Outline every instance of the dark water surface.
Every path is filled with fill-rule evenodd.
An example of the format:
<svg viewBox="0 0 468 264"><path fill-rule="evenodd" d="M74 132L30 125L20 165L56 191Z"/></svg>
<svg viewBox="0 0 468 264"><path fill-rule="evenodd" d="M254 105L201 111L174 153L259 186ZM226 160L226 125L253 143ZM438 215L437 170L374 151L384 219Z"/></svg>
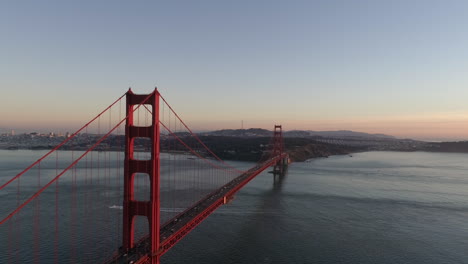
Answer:
<svg viewBox="0 0 468 264"><path fill-rule="evenodd" d="M317 159L307 163L292 163L281 185L273 186L272 174L262 174L241 191L233 202L217 211L162 258L165 263L349 263L468 263L468 154L459 154L376 152L369 152L346 156L337 156L326 159Z"/></svg>
<svg viewBox="0 0 468 264"><path fill-rule="evenodd" d="M263 173L242 189L231 203L222 207L201 224L162 258L162 263L172 264L193 263L213 264L224 263L240 264L267 263L468 263L468 154L377 152L368 152L345 156L338 156L291 164L287 174L280 182L274 181L272 174ZM0 151L0 177L6 177L28 163L35 154L30 151ZM115 248L119 243L120 235L114 235L93 251L89 251L89 257L78 258L82 263L95 262L93 257L101 248ZM99 208L104 208L110 212L107 216L120 217L122 211L112 201ZM85 248L96 248L97 244L84 237L79 246ZM0 247L6 248L8 235L3 228L0 234ZM40 263L53 263L53 258L41 258ZM232 163L245 168L253 164L247 163ZM5 263L8 258L3 255L0 259L0 263ZM94 237L100 228L89 234ZM2 199L2 205L8 203ZM43 200L41 209L45 207ZM23 157L23 161L17 159Z"/></svg>

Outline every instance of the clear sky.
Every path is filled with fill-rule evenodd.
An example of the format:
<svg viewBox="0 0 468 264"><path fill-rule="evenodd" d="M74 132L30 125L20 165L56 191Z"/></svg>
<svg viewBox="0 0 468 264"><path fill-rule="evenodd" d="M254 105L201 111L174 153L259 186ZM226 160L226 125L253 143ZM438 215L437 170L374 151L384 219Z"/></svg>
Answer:
<svg viewBox="0 0 468 264"><path fill-rule="evenodd" d="M333 130L344 129L424 139L468 139L468 1L379 0L267 1L242 0L230 1L1 1L0 9L0 129L55 129L81 125L131 87L135 92L146 93L158 86L161 92L193 129L239 128L243 119L245 127L272 128L274 123L281 123L287 129Z"/></svg>

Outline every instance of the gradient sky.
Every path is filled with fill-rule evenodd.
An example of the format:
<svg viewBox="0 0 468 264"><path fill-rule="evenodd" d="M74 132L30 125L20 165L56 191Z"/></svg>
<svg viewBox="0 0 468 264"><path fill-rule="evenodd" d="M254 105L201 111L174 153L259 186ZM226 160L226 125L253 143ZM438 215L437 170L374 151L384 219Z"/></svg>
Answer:
<svg viewBox="0 0 468 264"><path fill-rule="evenodd" d="M243 119L245 127L261 127L271 129L274 123L282 123L285 129L335 130L344 129L423 139L468 139L468 1L376 1L327 0L321 1L199 1L1 1L0 8L0 129L55 129L78 127L131 87L135 92L148 93L156 86L193 129L239 128Z"/></svg>

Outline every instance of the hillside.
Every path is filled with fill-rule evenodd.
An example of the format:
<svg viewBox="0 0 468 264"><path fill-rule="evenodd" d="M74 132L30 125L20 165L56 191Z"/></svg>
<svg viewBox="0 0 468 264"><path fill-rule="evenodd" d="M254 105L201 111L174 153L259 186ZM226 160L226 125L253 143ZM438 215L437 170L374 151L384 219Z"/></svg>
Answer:
<svg viewBox="0 0 468 264"><path fill-rule="evenodd" d="M332 131L322 131L300 130L292 130L290 131L283 131L284 137L304 138L311 137L341 138L350 138L373 139L395 139L395 137L387 135L381 134L372 134L361 132L350 131L346 130ZM199 135L206 136L216 136L239 137L267 137L271 136L273 132L269 130L258 128L251 128L249 129L226 129L207 132L198 133Z"/></svg>
<svg viewBox="0 0 468 264"><path fill-rule="evenodd" d="M229 160L249 161L254 162L259 161L264 153L269 150L269 144L272 137L244 137L222 136L200 136L200 138L214 153L222 159ZM284 138L285 149L289 154L292 161L304 161L311 158L322 157L326 157L333 155L347 154L353 152L365 150L363 148L324 143L316 141L312 139L304 138ZM169 139L161 142L161 149L166 150L169 145L172 150L184 150L185 148L179 143L172 139ZM196 144L193 139L186 138L185 140L189 145Z"/></svg>

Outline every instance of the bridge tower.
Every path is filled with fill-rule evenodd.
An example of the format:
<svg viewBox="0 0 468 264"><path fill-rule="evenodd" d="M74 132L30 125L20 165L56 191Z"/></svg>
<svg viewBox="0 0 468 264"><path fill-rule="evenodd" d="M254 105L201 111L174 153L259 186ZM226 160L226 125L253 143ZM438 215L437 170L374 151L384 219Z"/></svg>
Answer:
<svg viewBox="0 0 468 264"><path fill-rule="evenodd" d="M125 151L124 174L123 226L123 242L122 251L127 252L134 250L138 250L135 247L135 237L134 222L136 216L146 216L149 226L149 258L152 264L159 264L159 256L155 253L159 250L160 242L159 238L160 226L160 141L159 107L160 95L156 88L152 94L139 95L135 94L129 89L126 95L126 111L128 117L126 121L125 132ZM135 199L134 181L136 173L144 173L149 176L150 190L150 196L149 201L140 201ZM134 142L135 138L148 138L151 142L151 158L148 160L140 160L135 158L134 153ZM151 126L143 127L134 125L134 105L141 105L143 107L150 107L152 118Z"/></svg>
<svg viewBox="0 0 468 264"><path fill-rule="evenodd" d="M284 146L282 130L282 126L280 125L275 125L274 127L273 142L273 156L281 156L282 158L274 165L273 174L283 175L288 164L288 159L287 155L284 155Z"/></svg>

